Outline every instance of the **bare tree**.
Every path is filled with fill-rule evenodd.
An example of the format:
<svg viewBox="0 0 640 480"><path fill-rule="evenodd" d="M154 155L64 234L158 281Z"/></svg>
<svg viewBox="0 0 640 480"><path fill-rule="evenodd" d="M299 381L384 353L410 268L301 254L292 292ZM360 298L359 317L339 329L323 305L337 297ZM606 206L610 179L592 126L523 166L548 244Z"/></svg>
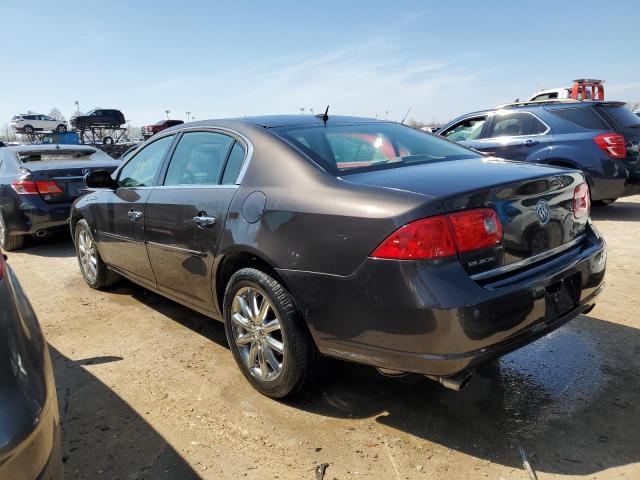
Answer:
<svg viewBox="0 0 640 480"><path fill-rule="evenodd" d="M51 117L59 121L65 120L65 117L57 107L53 107L50 112L49 115Z"/></svg>

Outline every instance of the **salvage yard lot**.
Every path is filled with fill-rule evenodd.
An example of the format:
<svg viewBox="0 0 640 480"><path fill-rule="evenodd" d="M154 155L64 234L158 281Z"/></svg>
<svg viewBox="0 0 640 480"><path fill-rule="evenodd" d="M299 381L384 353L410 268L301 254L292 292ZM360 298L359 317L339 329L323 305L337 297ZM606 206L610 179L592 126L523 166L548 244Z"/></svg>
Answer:
<svg viewBox="0 0 640 480"><path fill-rule="evenodd" d="M315 478L315 466L328 462L325 479L376 478L486 478L527 479L517 449L523 446L540 479L570 476L593 478L640 478L640 285L640 195L593 210L592 218L607 240L609 256L605 290L595 309L541 340L480 370L466 390L457 394L421 377L383 378L371 368L333 362L321 385L283 403L261 396L242 378L227 347L223 325L125 281L108 293L90 290L83 282L70 240L64 236L31 242L25 250L9 253L10 262L33 304L49 342L54 364L63 428L67 478L133 479L138 478L249 478Z"/></svg>

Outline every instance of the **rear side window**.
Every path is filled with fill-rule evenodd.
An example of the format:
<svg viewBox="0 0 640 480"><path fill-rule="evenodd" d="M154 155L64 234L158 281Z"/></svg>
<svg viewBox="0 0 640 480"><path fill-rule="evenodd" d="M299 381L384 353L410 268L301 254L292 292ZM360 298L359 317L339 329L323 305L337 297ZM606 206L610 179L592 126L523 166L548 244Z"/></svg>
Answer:
<svg viewBox="0 0 640 480"><path fill-rule="evenodd" d="M243 163L245 155L245 151L242 145L236 141L233 146L227 162L221 183L225 185L235 184Z"/></svg>
<svg viewBox="0 0 640 480"><path fill-rule="evenodd" d="M636 125L640 124L640 122L636 114L633 113L630 109L625 106L620 106L616 107L603 105L598 108L603 112L610 118L614 120L617 125L622 128L627 128L632 125Z"/></svg>
<svg viewBox="0 0 640 480"><path fill-rule="evenodd" d="M531 114L523 112L517 112L504 115L497 114L489 136L492 137L503 137L542 134L548 129L541 121Z"/></svg>
<svg viewBox="0 0 640 480"><path fill-rule="evenodd" d="M581 127L592 130L609 130L610 128L598 114L590 108L581 107L583 108L567 108L549 109L550 112L559 117Z"/></svg>
<svg viewBox="0 0 640 480"><path fill-rule="evenodd" d="M220 178L233 138L223 134L211 132L190 132L183 135L176 148L168 168L164 184L165 186L188 185L219 185Z"/></svg>

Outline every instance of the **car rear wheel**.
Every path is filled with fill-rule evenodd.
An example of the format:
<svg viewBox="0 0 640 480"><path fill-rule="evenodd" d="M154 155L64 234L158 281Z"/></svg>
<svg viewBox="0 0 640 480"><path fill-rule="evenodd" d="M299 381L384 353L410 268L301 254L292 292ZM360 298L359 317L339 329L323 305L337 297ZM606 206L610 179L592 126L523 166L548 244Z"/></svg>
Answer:
<svg viewBox="0 0 640 480"><path fill-rule="evenodd" d="M274 398L281 398L295 393L314 379L319 369L321 357L302 318L294 304L290 293L275 279L263 272L252 268L244 268L235 273L228 282L224 298L225 331L234 359L244 375L254 388L264 395Z"/></svg>
<svg viewBox="0 0 640 480"><path fill-rule="evenodd" d="M57 128L57 132L62 133L66 132L67 130L67 126L63 124L59 124Z"/></svg>
<svg viewBox="0 0 640 480"><path fill-rule="evenodd" d="M12 235L9 230L6 224L2 215L0 213L0 247L5 250L8 251L16 250L22 247L24 243L24 235Z"/></svg>
<svg viewBox="0 0 640 480"><path fill-rule="evenodd" d="M112 145L114 142L113 138L110 136L106 136L102 139L102 143L105 145Z"/></svg>
<svg viewBox="0 0 640 480"><path fill-rule="evenodd" d="M75 230L74 237L77 256L81 272L85 281L91 288L98 289L104 288L113 285L121 276L110 270L102 260L98 251L89 227L85 220L80 220L77 224Z"/></svg>

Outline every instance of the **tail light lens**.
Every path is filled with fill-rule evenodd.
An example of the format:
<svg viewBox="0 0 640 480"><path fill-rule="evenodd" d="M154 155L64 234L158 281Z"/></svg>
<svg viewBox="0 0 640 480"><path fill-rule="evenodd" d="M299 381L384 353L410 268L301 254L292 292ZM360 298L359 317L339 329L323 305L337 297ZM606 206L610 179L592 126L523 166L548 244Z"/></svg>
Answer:
<svg viewBox="0 0 640 480"><path fill-rule="evenodd" d="M29 194L61 194L62 192L58 185L52 181L42 181L20 180L11 183L12 188L20 195Z"/></svg>
<svg viewBox="0 0 640 480"><path fill-rule="evenodd" d="M622 159L626 158L627 149L626 146L626 140L622 134L614 132L610 132L595 136L594 141L610 158Z"/></svg>
<svg viewBox="0 0 640 480"><path fill-rule="evenodd" d="M491 247L497 244L502 240L503 232L501 223L495 211L488 208L483 208L458 212L453 214L431 217L413 222L404 226L397 230L378 246L371 256L377 258L409 260L407 259L430 259L446 257L469 251Z"/></svg>
<svg viewBox="0 0 640 480"><path fill-rule="evenodd" d="M576 219L582 218L588 216L590 209L590 205L591 205L589 189L587 183L582 183L575 187L574 191L573 202L573 212Z"/></svg>

